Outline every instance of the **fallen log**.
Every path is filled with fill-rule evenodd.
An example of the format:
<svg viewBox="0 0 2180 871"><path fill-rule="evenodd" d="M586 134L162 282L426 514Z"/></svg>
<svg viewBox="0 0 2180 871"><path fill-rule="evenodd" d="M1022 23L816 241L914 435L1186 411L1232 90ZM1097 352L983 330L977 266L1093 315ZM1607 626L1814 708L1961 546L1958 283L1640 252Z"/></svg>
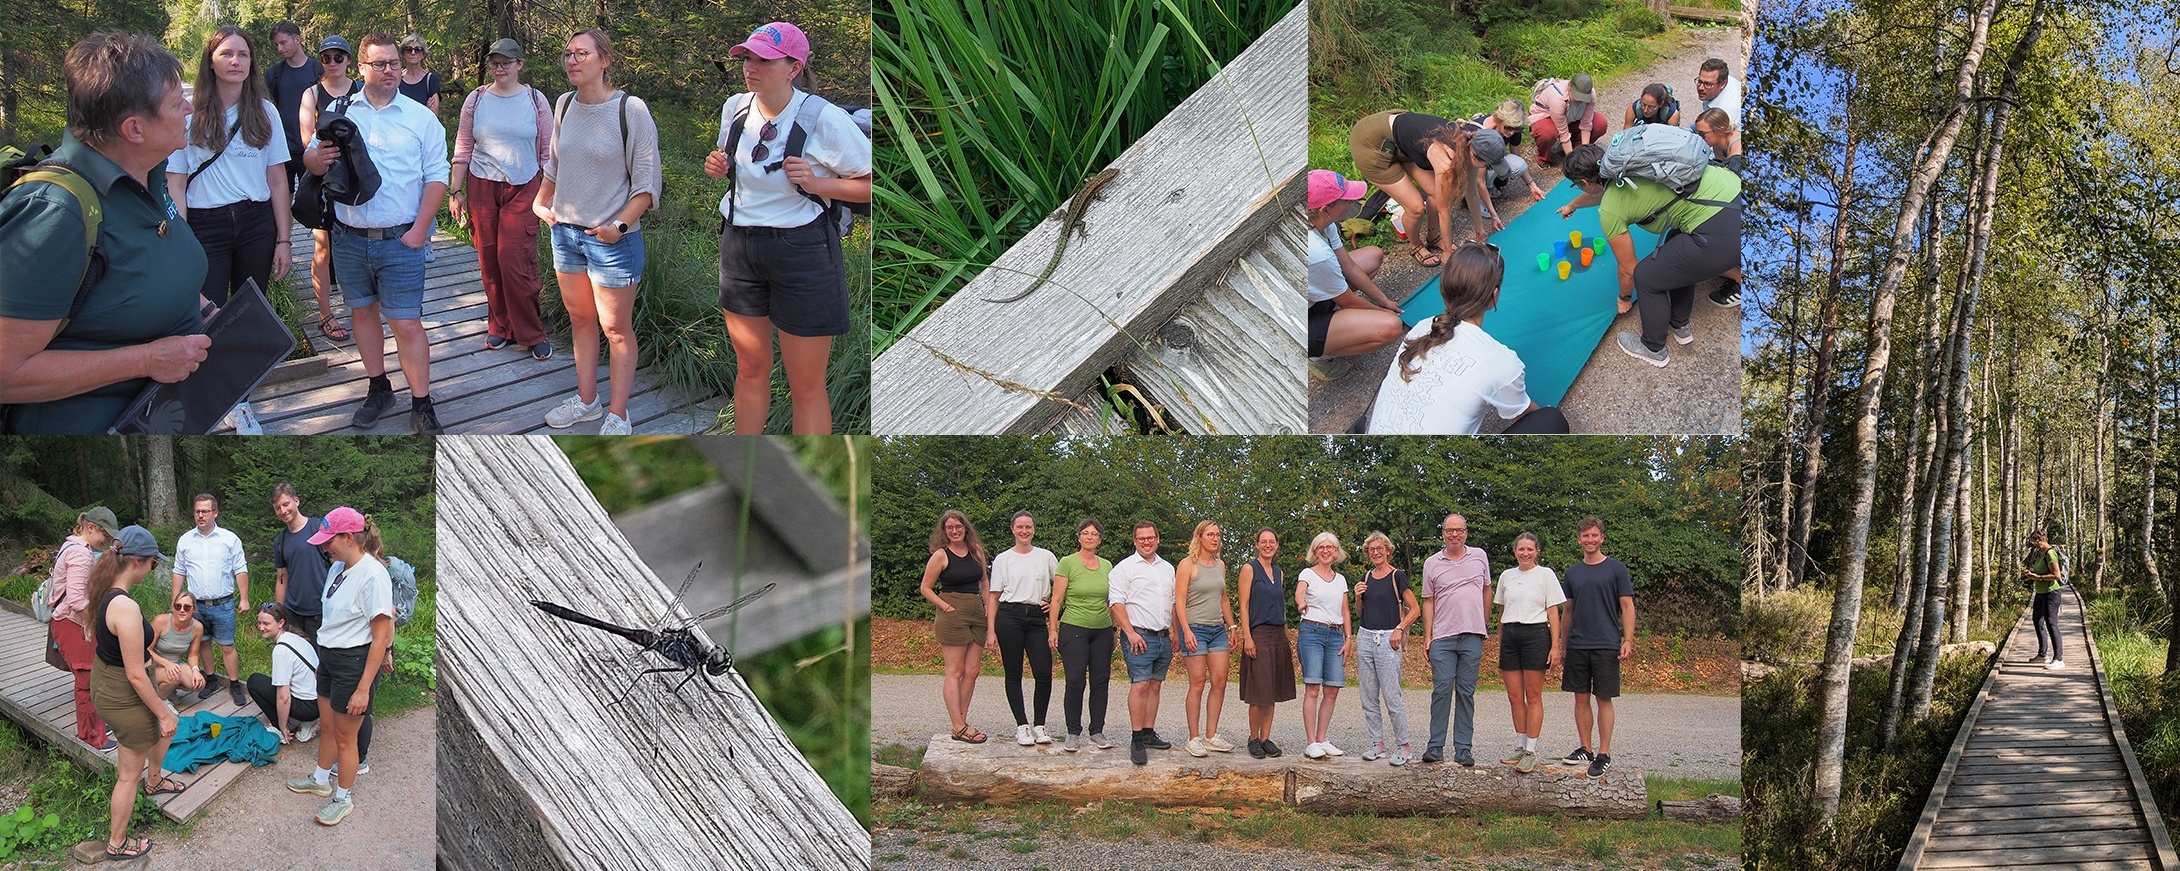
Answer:
<svg viewBox="0 0 2180 871"><path fill-rule="evenodd" d="M909 796L914 788L914 778L915 772L910 769L873 762L870 776L871 790L874 797L897 798Z"/></svg>
<svg viewBox="0 0 2180 871"><path fill-rule="evenodd" d="M1671 17L1676 19L1693 20L1715 23L1741 24L1743 20L1743 12L1736 10L1720 10L1673 5L1668 7Z"/></svg>
<svg viewBox="0 0 2180 871"><path fill-rule="evenodd" d="M1484 763L1470 769L1453 764L1392 766L1304 763L1291 765L1285 799L1288 804L1311 813L1341 815L1362 812L1384 815L1448 816L1487 811L1536 814L1558 813L1581 817L1627 819L1646 817L1649 809L1644 778L1639 771L1618 767L1597 778L1589 778L1581 767L1547 764L1526 775L1509 766Z"/></svg>
<svg viewBox="0 0 2180 871"><path fill-rule="evenodd" d="M1660 800L1657 804L1662 815L1668 819L1709 822L1731 822L1739 819L1741 812L1741 798L1714 793L1696 801L1670 801Z"/></svg>

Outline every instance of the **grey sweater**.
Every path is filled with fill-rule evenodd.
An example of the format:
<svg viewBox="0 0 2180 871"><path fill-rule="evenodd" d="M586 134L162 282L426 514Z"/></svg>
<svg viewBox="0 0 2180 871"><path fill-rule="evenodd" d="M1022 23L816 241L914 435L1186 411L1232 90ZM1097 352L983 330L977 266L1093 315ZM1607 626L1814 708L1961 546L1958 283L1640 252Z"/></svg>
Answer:
<svg viewBox="0 0 2180 871"><path fill-rule="evenodd" d="M620 117L620 93L599 104L587 105L567 94L565 112L554 132L552 152L542 171L557 186L550 207L561 222L588 228L609 223L637 192L652 194L651 209L659 206L662 185L657 128L648 107L640 98L628 96L626 152L623 147ZM630 222L632 230L640 228L640 220Z"/></svg>

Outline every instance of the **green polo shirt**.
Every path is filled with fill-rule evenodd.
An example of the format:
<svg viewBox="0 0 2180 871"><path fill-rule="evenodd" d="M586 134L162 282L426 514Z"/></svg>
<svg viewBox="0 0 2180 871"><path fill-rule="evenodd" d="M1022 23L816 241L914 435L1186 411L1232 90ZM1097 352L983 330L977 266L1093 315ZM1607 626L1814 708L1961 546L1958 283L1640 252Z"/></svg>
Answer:
<svg viewBox="0 0 2180 871"><path fill-rule="evenodd" d="M2027 569L2037 575L2057 574L2058 564L2054 550L2033 550L2027 562ZM2059 581L2036 579L2031 582L2033 592L2039 594L2053 592L2059 587Z"/></svg>
<svg viewBox="0 0 2180 871"><path fill-rule="evenodd" d="M1629 225L1674 200L1673 190L1664 185L1647 179L1630 177L1622 182L1608 184L1599 206L1599 216L1604 237L1609 239L1626 232ZM1690 234L1722 209L1718 206L1709 206L1683 200L1666 209L1665 213L1650 224L1641 226L1650 232L1662 234L1668 227ZM1741 194L1742 179L1730 170L1711 165L1706 170L1691 198L1729 203Z"/></svg>
<svg viewBox="0 0 2180 871"><path fill-rule="evenodd" d="M109 264L104 278L90 294L81 312L46 346L54 350L105 350L142 344L164 337L204 332L197 303L206 270L206 255L185 221L171 219L163 163L144 180L130 178L113 160L68 136L53 158L75 169L99 194L103 211L99 247ZM77 199L57 184L26 184L0 198L0 317L53 322L65 318L87 265L84 244L85 225ZM103 434L149 379L131 379L53 402L9 405L0 410L0 432L23 434Z"/></svg>

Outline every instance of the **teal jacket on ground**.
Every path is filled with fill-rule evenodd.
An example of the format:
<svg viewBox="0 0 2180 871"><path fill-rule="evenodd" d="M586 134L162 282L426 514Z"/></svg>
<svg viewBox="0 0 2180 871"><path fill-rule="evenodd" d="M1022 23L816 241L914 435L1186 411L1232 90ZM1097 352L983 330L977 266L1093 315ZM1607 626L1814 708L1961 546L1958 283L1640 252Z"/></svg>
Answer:
<svg viewBox="0 0 2180 871"><path fill-rule="evenodd" d="M242 762L255 766L270 764L276 759L279 744L277 735L269 731L262 719L246 716L221 716L201 711L180 719L172 742L162 766L167 771L192 772L201 766L226 761ZM218 725L217 735L212 734L214 725Z"/></svg>

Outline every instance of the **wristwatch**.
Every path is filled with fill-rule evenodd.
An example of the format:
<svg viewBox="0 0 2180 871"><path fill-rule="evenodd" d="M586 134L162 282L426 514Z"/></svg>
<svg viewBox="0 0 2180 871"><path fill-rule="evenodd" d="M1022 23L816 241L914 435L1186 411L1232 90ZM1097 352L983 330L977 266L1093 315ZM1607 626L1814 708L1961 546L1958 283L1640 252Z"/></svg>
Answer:
<svg viewBox="0 0 2180 871"><path fill-rule="evenodd" d="M630 226L627 222L616 220L612 226L616 229L617 233L624 235L630 231Z"/></svg>

